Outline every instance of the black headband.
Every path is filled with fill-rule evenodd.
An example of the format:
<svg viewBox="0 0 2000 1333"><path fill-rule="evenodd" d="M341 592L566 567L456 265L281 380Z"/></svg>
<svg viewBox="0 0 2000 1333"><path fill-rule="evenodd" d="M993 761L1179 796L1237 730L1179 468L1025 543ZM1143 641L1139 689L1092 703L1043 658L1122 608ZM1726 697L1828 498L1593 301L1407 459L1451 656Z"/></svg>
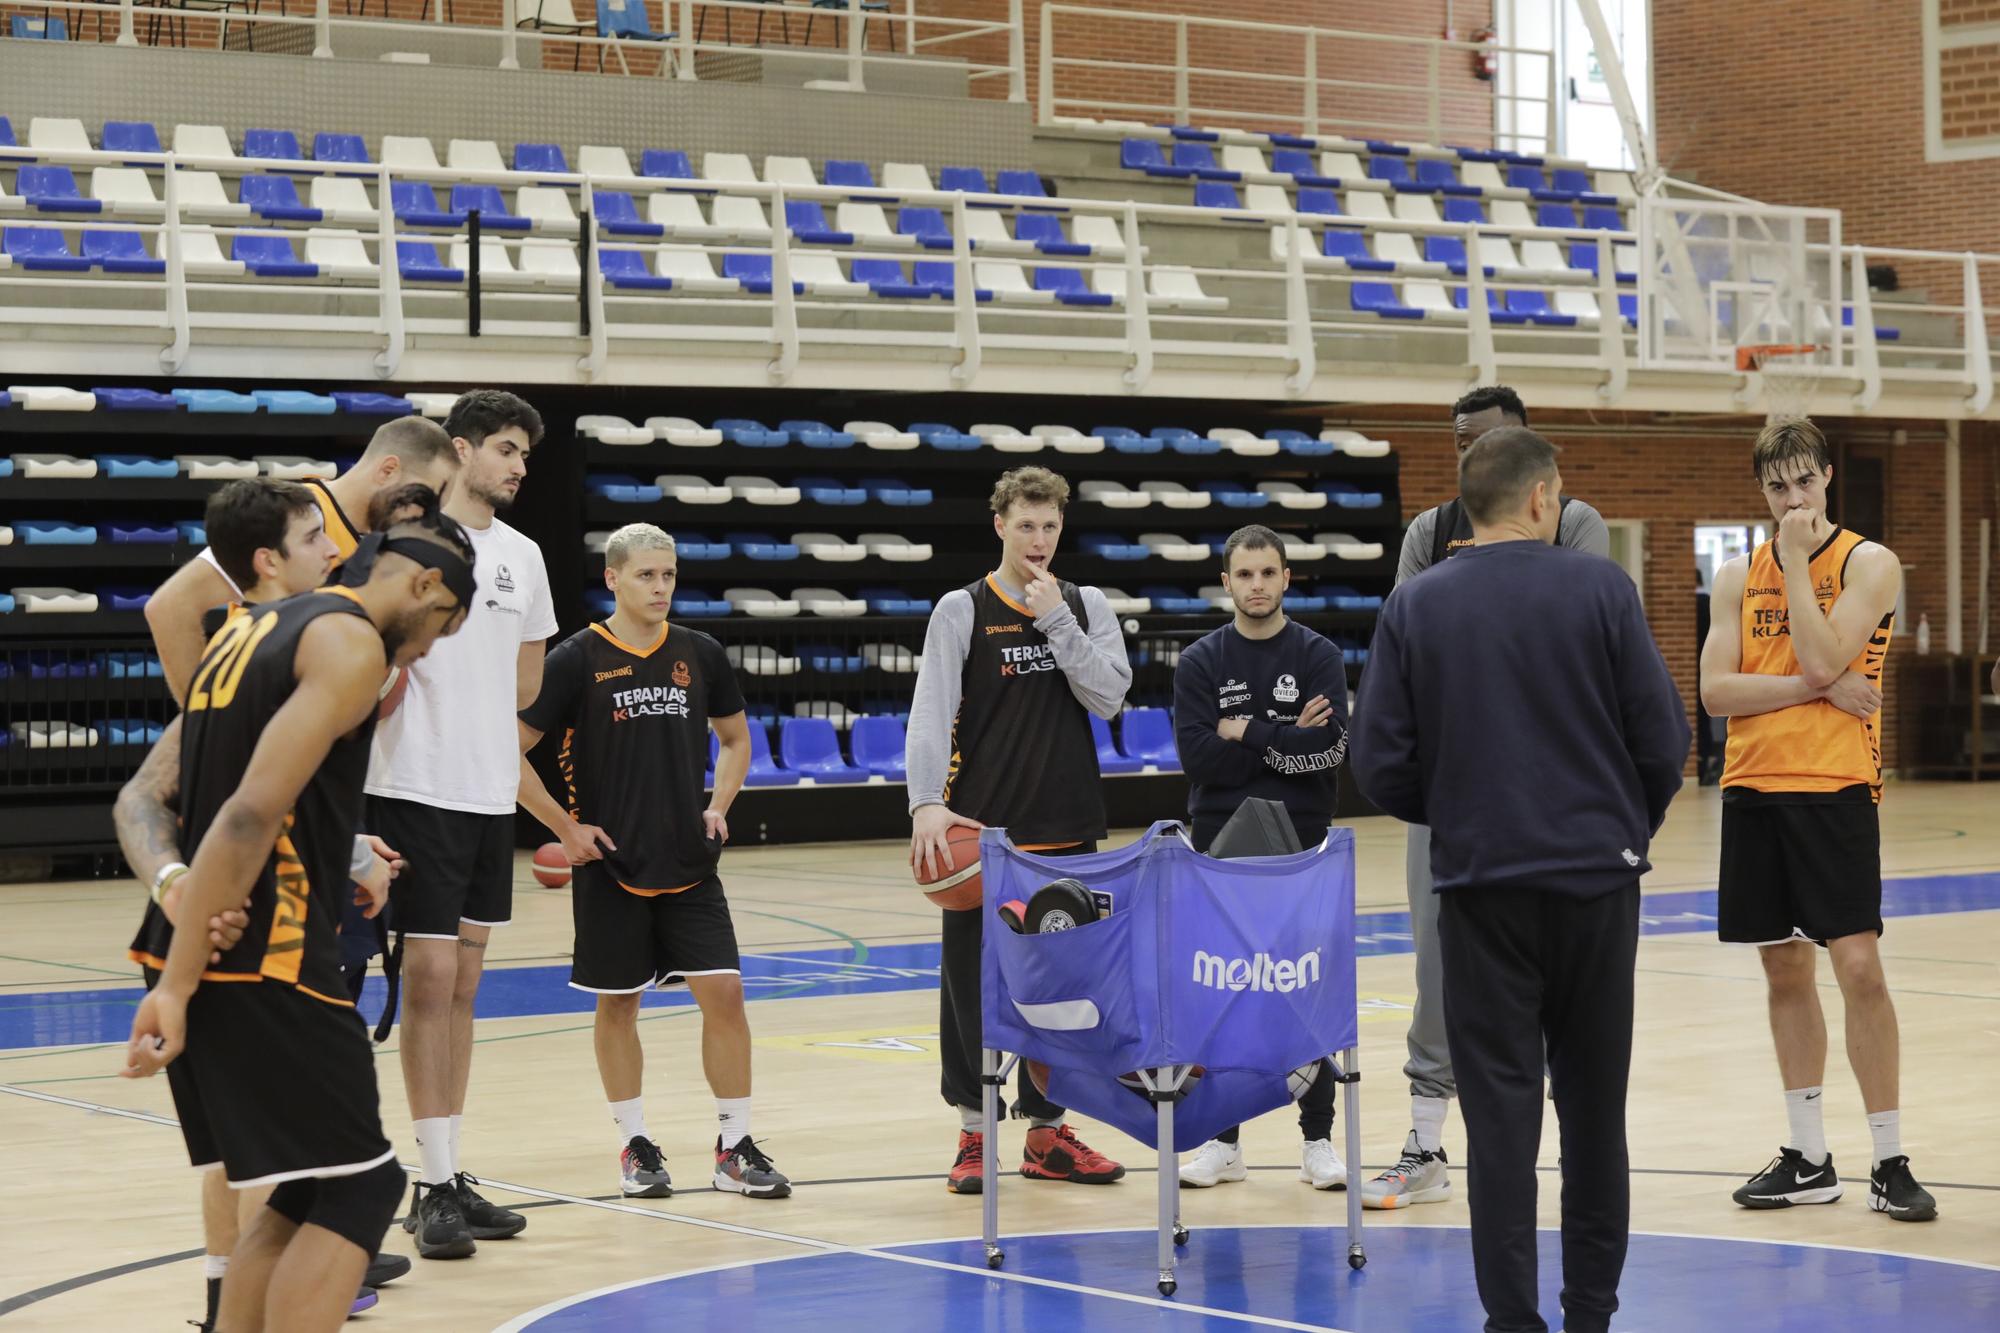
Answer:
<svg viewBox="0 0 2000 1333"><path fill-rule="evenodd" d="M472 566L454 551L431 541L413 537L392 538L382 533L373 533L362 540L343 568L353 573L358 583L371 575L376 556L385 551L396 554L440 573L444 584L459 600L461 607L470 608L477 587Z"/></svg>

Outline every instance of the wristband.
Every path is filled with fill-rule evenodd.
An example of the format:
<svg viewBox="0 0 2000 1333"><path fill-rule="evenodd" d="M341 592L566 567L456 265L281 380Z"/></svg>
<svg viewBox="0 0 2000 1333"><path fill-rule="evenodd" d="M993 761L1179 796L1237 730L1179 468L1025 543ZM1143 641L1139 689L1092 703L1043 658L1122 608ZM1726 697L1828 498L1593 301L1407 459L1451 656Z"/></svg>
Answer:
<svg viewBox="0 0 2000 1333"><path fill-rule="evenodd" d="M188 872L189 867L183 862L172 862L160 869L155 875L150 893L151 901L158 906L166 889L177 879Z"/></svg>

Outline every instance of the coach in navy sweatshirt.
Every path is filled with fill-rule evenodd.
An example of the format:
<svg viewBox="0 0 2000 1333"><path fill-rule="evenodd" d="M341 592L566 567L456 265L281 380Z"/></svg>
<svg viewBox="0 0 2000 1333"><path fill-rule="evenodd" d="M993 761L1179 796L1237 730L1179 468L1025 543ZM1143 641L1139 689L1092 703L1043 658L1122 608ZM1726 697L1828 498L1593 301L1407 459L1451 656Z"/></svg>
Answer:
<svg viewBox="0 0 2000 1333"><path fill-rule="evenodd" d="M1554 545L1562 488L1554 446L1522 426L1483 434L1460 459L1460 496L1473 525L1475 546L1396 589L1382 611L1356 706L1351 755L1359 788L1385 812L1432 827L1431 863L1440 906L1446 1029L1467 1129L1473 1257L1488 1333L1546 1333L1537 1305L1535 1217L1544 1048L1561 1131L1564 1308L1568 1333L1608 1330L1630 1229L1624 1106L1630 1065L1639 892L1649 842L1678 787L1691 738L1684 705L1663 662L1630 579L1617 564Z"/></svg>

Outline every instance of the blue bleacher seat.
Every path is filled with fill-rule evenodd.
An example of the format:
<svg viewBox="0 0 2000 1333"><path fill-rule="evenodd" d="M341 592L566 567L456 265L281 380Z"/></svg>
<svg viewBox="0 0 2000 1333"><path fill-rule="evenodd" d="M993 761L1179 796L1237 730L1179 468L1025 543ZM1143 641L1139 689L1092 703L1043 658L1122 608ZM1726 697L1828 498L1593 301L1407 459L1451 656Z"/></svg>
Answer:
<svg viewBox="0 0 2000 1333"><path fill-rule="evenodd" d="M837 230L829 223L820 202L809 200L787 200L785 204L785 220L791 232L803 243L821 245L853 245L855 238L853 233Z"/></svg>
<svg viewBox="0 0 2000 1333"><path fill-rule="evenodd" d="M1575 315L1560 313L1551 308L1546 293L1532 290L1509 290L1505 297L1506 309L1513 314L1527 315L1531 323L1539 326L1574 327L1578 321Z"/></svg>
<svg viewBox="0 0 2000 1333"><path fill-rule="evenodd" d="M1468 262L1464 242L1459 236L1428 235L1424 237L1424 259L1432 263L1443 263L1452 275L1463 276L1467 272ZM1493 276L1495 270L1490 266L1483 266L1484 276Z"/></svg>
<svg viewBox="0 0 2000 1333"><path fill-rule="evenodd" d="M861 483L871 497L882 503L899 506L924 506L932 503L933 493L930 488L918 488L894 478L864 478ZM922 437L922 432L912 425L911 431ZM938 427L939 430L949 430L949 427Z"/></svg>
<svg viewBox="0 0 2000 1333"><path fill-rule="evenodd" d="M277 415L332 415L338 406L332 397L302 390L280 389L256 389L251 392L266 413Z"/></svg>
<svg viewBox="0 0 2000 1333"><path fill-rule="evenodd" d="M596 211L596 221L611 235L657 238L665 235L664 225L644 221L639 215L634 201L629 193L605 190L594 190L592 196Z"/></svg>
<svg viewBox="0 0 2000 1333"><path fill-rule="evenodd" d="M700 534L678 531L672 534L676 543L676 552L680 559L686 561L712 561L728 559L732 554L732 548L726 543L712 541Z"/></svg>
<svg viewBox="0 0 2000 1333"><path fill-rule="evenodd" d="M274 220L317 222L323 218L321 210L306 206L299 196L291 177L278 175L248 175L241 180L239 200L262 218Z"/></svg>
<svg viewBox="0 0 2000 1333"><path fill-rule="evenodd" d="M1327 601L1322 597L1308 595L1296 589L1286 591L1281 598L1281 606L1287 613L1320 612L1327 609Z"/></svg>
<svg viewBox="0 0 2000 1333"><path fill-rule="evenodd" d="M433 187L429 183L391 180L390 186L392 211L397 221L411 226L459 228L465 226L466 218L462 211L447 212L439 208Z"/></svg>
<svg viewBox="0 0 2000 1333"><path fill-rule="evenodd" d="M867 715L855 717L850 732L850 747L854 764L869 772L893 781L905 781L907 777L906 750L906 734L904 724L894 716Z"/></svg>
<svg viewBox="0 0 2000 1333"><path fill-rule="evenodd" d="M866 603L870 612L879 615L917 615L928 614L933 607L930 599L913 597L902 589L870 586L857 589L855 595Z"/></svg>
<svg viewBox="0 0 2000 1333"><path fill-rule="evenodd" d="M1369 179L1389 182L1392 187L1414 184L1407 159L1400 156L1375 155L1370 157L1366 168Z"/></svg>
<svg viewBox="0 0 2000 1333"><path fill-rule="evenodd" d="M1353 308L1359 312L1372 313L1384 318L1417 320L1425 317L1422 309L1402 304L1390 284L1377 282L1356 282L1351 285L1350 297Z"/></svg>
<svg viewBox="0 0 2000 1333"><path fill-rule="evenodd" d="M1221 168L1209 144L1201 142L1177 142L1173 145L1172 160L1174 166L1192 171L1198 179L1223 182L1241 182L1241 172Z"/></svg>
<svg viewBox="0 0 2000 1333"><path fill-rule="evenodd" d="M681 150L646 149L641 154L640 174L647 177L690 180L697 179L688 154Z"/></svg>
<svg viewBox="0 0 2000 1333"><path fill-rule="evenodd" d="M913 265L913 280L917 285L931 289L947 301L955 299L955 265L948 261L915 261ZM974 295L976 302L990 302L993 298L993 292L987 289L975 288Z"/></svg>
<svg viewBox="0 0 2000 1333"><path fill-rule="evenodd" d="M1214 610L1206 600L1188 593L1184 590L1168 586L1150 585L1137 588L1137 595L1147 599L1154 611L1167 614L1205 614Z"/></svg>
<svg viewBox="0 0 2000 1333"><path fill-rule="evenodd" d="M1344 509L1367 510L1381 508L1385 498L1379 493L1363 490L1351 482L1331 481L1318 484L1315 488L1319 493L1327 495L1336 506Z"/></svg>
<svg viewBox="0 0 2000 1333"><path fill-rule="evenodd" d="M903 299L927 299L933 294L931 289L918 286L910 282L901 262L896 260L871 258L857 258L852 263L852 280L867 283L876 296Z"/></svg>
<svg viewBox="0 0 2000 1333"><path fill-rule="evenodd" d="M723 256L722 276L736 279L746 291L761 295L773 295L773 261L770 253L731 253ZM801 294L805 291L803 282L795 281L791 284L794 294Z"/></svg>
<svg viewBox="0 0 2000 1333"><path fill-rule="evenodd" d="M761 722L752 720L749 726L751 753L745 785L752 787L794 785L799 781L799 774L778 768L770 752L768 732ZM677 596L674 609L679 610L681 600ZM708 599L703 599L703 605L713 605Z"/></svg>
<svg viewBox="0 0 2000 1333"><path fill-rule="evenodd" d="M5 115L0 115L0 147L13 147L17 145L10 119Z"/></svg>
<svg viewBox="0 0 2000 1333"><path fill-rule="evenodd" d="M802 491L804 498L814 503L841 506L848 506L866 503L869 495L865 487L846 485L832 477L795 477L792 484ZM843 436L846 432L830 432L822 423L786 421L780 425L796 436L800 427L812 427L814 431ZM842 446L814 446L810 440L802 437L802 442L809 447L846 447Z"/></svg>
<svg viewBox="0 0 2000 1333"><path fill-rule="evenodd" d="M822 783L862 782L867 780L869 771L847 763L841 753L838 735L831 721L823 717L790 717L780 722L780 756L784 767Z"/></svg>
<svg viewBox="0 0 2000 1333"><path fill-rule="evenodd" d="M1194 456L1205 456L1221 453L1221 443L1198 432L1182 427L1158 427L1150 433L1151 437L1163 441L1173 453Z"/></svg>
<svg viewBox="0 0 2000 1333"><path fill-rule="evenodd" d="M1638 298L1636 293L1619 293L1617 299L1621 314L1628 325L1636 326L1638 319Z"/></svg>
<svg viewBox="0 0 2000 1333"><path fill-rule="evenodd" d="M732 548L749 560L765 562L791 562L801 559L801 550L796 544L780 541L769 533L757 532L731 532L725 534L725 538Z"/></svg>
<svg viewBox="0 0 2000 1333"><path fill-rule="evenodd" d="M1397 267L1394 261L1377 259L1368 250L1364 232L1341 227L1327 229L1323 235L1323 253L1329 258L1344 260L1349 268L1358 271L1393 272Z"/></svg>
<svg viewBox="0 0 2000 1333"><path fill-rule="evenodd" d="M1622 231L1626 229L1616 207L1598 206L1587 206L1583 212L1583 226L1589 229L1611 231Z"/></svg>
<svg viewBox="0 0 2000 1333"><path fill-rule="evenodd" d="M654 503L662 498L661 487L642 483L627 474L588 474L586 478L586 493L619 503ZM683 587L679 592L687 593Z"/></svg>
<svg viewBox="0 0 2000 1333"><path fill-rule="evenodd" d="M1320 585L1316 592L1336 609L1346 611L1380 610L1384 599L1379 595L1362 595L1349 585Z"/></svg>
<svg viewBox="0 0 2000 1333"><path fill-rule="evenodd" d="M518 143L514 147L512 169L518 172L546 172L566 174L570 169L563 149L556 143Z"/></svg>
<svg viewBox="0 0 2000 1333"><path fill-rule="evenodd" d="M176 528L182 542L193 547L207 546L205 524L198 521L181 521L176 524Z"/></svg>
<svg viewBox="0 0 2000 1333"><path fill-rule="evenodd" d="M1089 434L1102 439L1116 452L1132 454L1147 454L1163 452L1165 442L1145 436L1126 426L1099 425L1091 428Z"/></svg>
<svg viewBox="0 0 2000 1333"><path fill-rule="evenodd" d="M807 448L830 449L851 448L855 443L855 437L848 432L837 430L821 422L809 420L786 420L779 423L779 430Z"/></svg>
<svg viewBox="0 0 2000 1333"><path fill-rule="evenodd" d="M30 16L16 15L11 18L10 30L13 38L27 40L44 40L67 41L69 36L65 20L43 16Z"/></svg>
<svg viewBox="0 0 2000 1333"><path fill-rule="evenodd" d="M1298 213L1331 216L1343 216L1343 211L1332 188L1302 187L1298 190L1295 206Z"/></svg>
<svg viewBox="0 0 2000 1333"><path fill-rule="evenodd" d="M1530 321L1527 315L1513 313L1507 309L1499 289L1488 286L1486 293L1490 322L1497 325L1525 325ZM1458 309L1469 309L1469 290L1463 286L1451 288L1451 300Z"/></svg>
<svg viewBox="0 0 2000 1333"><path fill-rule="evenodd" d="M315 134L313 142L313 161L324 163L358 164L363 165L373 163L363 138L358 134L322 131Z"/></svg>
<svg viewBox="0 0 2000 1333"><path fill-rule="evenodd" d="M1299 185L1332 188L1338 184L1338 179L1324 176L1309 152L1293 149L1280 149L1273 152L1270 158L1272 169L1277 172L1291 175Z"/></svg>
<svg viewBox="0 0 2000 1333"><path fill-rule="evenodd" d="M280 130L249 128L244 131L243 152L244 157L289 161L302 159L303 155L296 134L289 130Z"/></svg>
<svg viewBox="0 0 2000 1333"><path fill-rule="evenodd" d="M1878 341L1899 341L1901 334L1900 328L1875 325L1875 335ZM1842 312L1843 327L1854 328L1855 314L1853 306L1844 306Z"/></svg>
<svg viewBox="0 0 2000 1333"><path fill-rule="evenodd" d="M939 190L983 194L992 192L983 169L972 166L941 166L938 173L937 183Z"/></svg>
<svg viewBox="0 0 2000 1333"><path fill-rule="evenodd" d="M917 435L922 445L952 451L971 451L983 447L983 442L978 436L969 434L947 424L932 422L912 422L908 428L910 433Z"/></svg>
<svg viewBox="0 0 2000 1333"><path fill-rule="evenodd" d="M144 479L171 480L179 475L179 464L173 459L142 455L118 454L100 454L95 456L102 476L117 479ZM180 403L169 394L162 396L167 398L171 409L178 409ZM100 405L106 401L103 394L99 392Z"/></svg>
<svg viewBox="0 0 2000 1333"><path fill-rule="evenodd" d="M872 170L866 162L857 160L827 159L824 163L823 179L826 185L854 189L872 189L877 185Z"/></svg>
<svg viewBox="0 0 2000 1333"><path fill-rule="evenodd" d="M138 232L85 229L81 237L81 250L83 257L96 263L107 273L157 275L165 272L166 264L164 259L155 258L147 251L145 237Z"/></svg>
<svg viewBox="0 0 2000 1333"><path fill-rule="evenodd" d="M1197 181L1194 188L1194 203L1197 207L1233 210L1242 208L1235 186L1213 181Z"/></svg>
<svg viewBox="0 0 2000 1333"><path fill-rule="evenodd" d="M1269 506L1271 499L1269 495L1249 488L1238 482L1209 480L1201 482L1199 488L1211 495L1225 507L1240 509L1261 509Z"/></svg>
<svg viewBox="0 0 2000 1333"><path fill-rule="evenodd" d="M1172 137L1177 140L1204 142L1216 142L1220 140L1220 134L1216 131L1190 126L1171 125L1161 127L1167 129Z"/></svg>
<svg viewBox="0 0 2000 1333"><path fill-rule="evenodd" d="M8 226L0 234L0 248L17 265L27 270L85 272L92 267L93 260L71 254L62 232L54 228L40 227Z"/></svg>
<svg viewBox="0 0 2000 1333"><path fill-rule="evenodd" d="M744 447L782 447L790 442L790 435L782 430L774 430L755 420L735 418L720 418L713 423L715 429L721 432L727 442Z"/></svg>
<svg viewBox="0 0 2000 1333"><path fill-rule="evenodd" d="M172 395L191 412L204 413L246 414L256 412L258 405L253 395L220 389L203 388L175 388Z"/></svg>
<svg viewBox="0 0 2000 1333"><path fill-rule="evenodd" d="M1415 179L1418 184L1447 195L1477 195L1481 192L1478 187L1461 183L1452 162L1443 159L1427 158L1415 162Z"/></svg>
<svg viewBox="0 0 2000 1333"><path fill-rule="evenodd" d="M726 600L712 597L697 589L678 586L671 604L672 614L676 617L717 617L731 615L732 608ZM657 500L658 487L643 488L653 491Z"/></svg>
<svg viewBox="0 0 2000 1333"><path fill-rule="evenodd" d="M1565 203L1543 203L1536 206L1536 225L1543 227L1560 228L1574 228L1578 226L1577 213L1572 205Z"/></svg>
<svg viewBox="0 0 2000 1333"><path fill-rule="evenodd" d="M18 172L15 190L31 207L48 212L102 212L103 205L100 200L84 198L79 191L73 172L67 165L23 165Z"/></svg>
<svg viewBox="0 0 2000 1333"><path fill-rule="evenodd" d="M661 32L652 29L646 7L643 3L626 3L622 0L596 0L596 26L599 37L645 42L669 42L677 36L676 31ZM663 7L663 14L671 21L673 11L670 7ZM517 163L516 169L542 170L547 168L523 168Z"/></svg>
<svg viewBox="0 0 2000 1333"><path fill-rule="evenodd" d="M996 172L995 192L1024 198L1043 199L1050 198L1039 173L1028 170L1003 170Z"/></svg>
<svg viewBox="0 0 2000 1333"><path fill-rule="evenodd" d="M397 240L396 247L399 275L403 280L461 284L465 279L464 269L448 266L435 243L418 240Z"/></svg>
<svg viewBox="0 0 2000 1333"><path fill-rule="evenodd" d="M671 278L654 274L646 266L643 254L633 250L600 249L596 252L599 271L615 289L669 291L672 286Z"/></svg>
<svg viewBox="0 0 2000 1333"><path fill-rule="evenodd" d="M1488 221L1483 204L1478 199L1461 197L1448 197L1443 200L1441 211L1443 220L1450 223L1483 224Z"/></svg>
<svg viewBox="0 0 2000 1333"><path fill-rule="evenodd" d="M101 148L105 151L159 153L163 151L156 127L149 121L105 121L101 136Z"/></svg>
<svg viewBox="0 0 2000 1333"><path fill-rule="evenodd" d="M1551 170L1551 182L1554 189L1582 194L1594 193L1594 185L1588 172L1582 169L1557 167Z"/></svg>
<svg viewBox="0 0 2000 1333"><path fill-rule="evenodd" d="M1146 761L1122 755L1116 748L1108 722L1092 712L1089 719L1101 775L1133 773L1143 770Z"/></svg>
<svg viewBox="0 0 2000 1333"><path fill-rule="evenodd" d="M171 524L151 524L124 522L99 524L99 536L103 541L113 544L143 545L148 544L173 544L178 541L178 530ZM172 460L147 459L142 461L150 463L166 463L173 467Z"/></svg>
<svg viewBox="0 0 2000 1333"><path fill-rule="evenodd" d="M1539 167L1515 163L1507 166L1504 173L1504 178L1508 186L1517 189L1527 189L1533 192L1548 193L1549 189L1547 179Z"/></svg>
<svg viewBox="0 0 2000 1333"><path fill-rule="evenodd" d="M1147 546L1137 543L1124 541L1117 537L1100 533L1089 533L1079 538L1078 545L1083 552L1106 560L1120 562L1140 562L1150 558L1151 552Z"/></svg>
<svg viewBox="0 0 2000 1333"><path fill-rule="evenodd" d="M88 545L96 543L98 535L95 527L50 520L16 519L11 524L16 538L25 545Z"/></svg>
<svg viewBox="0 0 2000 1333"><path fill-rule="evenodd" d="M1121 750L1127 757L1151 764L1165 771L1181 771L1168 710L1160 708L1130 708L1125 711L1120 720L1120 734Z"/></svg>
<svg viewBox="0 0 2000 1333"><path fill-rule="evenodd" d="M903 207L898 211L897 226L898 234L916 237L924 248L948 250L952 248L952 235L940 209L929 207Z"/></svg>
<svg viewBox="0 0 2000 1333"><path fill-rule="evenodd" d="M91 392L96 396L98 408L109 411L176 411L180 406L170 393L162 393L144 388L94 387Z"/></svg>
<svg viewBox="0 0 2000 1333"><path fill-rule="evenodd" d="M282 233L238 233L231 238L230 257L243 264L249 272L259 277L280 278L317 278L318 264L299 261L289 236Z"/></svg>
<svg viewBox="0 0 2000 1333"><path fill-rule="evenodd" d="M1092 251L1090 245L1073 242L1065 235L1060 217L1045 213L1022 213L1015 220L1015 235L1018 240L1032 243L1044 254L1088 256Z"/></svg>
<svg viewBox="0 0 2000 1333"><path fill-rule="evenodd" d="M1110 294L1091 291L1081 270L1043 267L1033 270L1032 283L1035 290L1055 293L1059 302L1067 305L1107 307L1115 302Z"/></svg>
<svg viewBox="0 0 2000 1333"><path fill-rule="evenodd" d="M1122 168L1145 171L1148 175L1175 178L1191 178L1196 174L1192 168L1184 168L1171 164L1164 155L1158 142L1148 139L1127 138L1121 142L1120 163Z"/></svg>
<svg viewBox="0 0 2000 1333"><path fill-rule="evenodd" d="M331 395L339 411L352 414L394 416L412 415L417 410L411 400L400 395L366 391L334 391Z"/></svg>
<svg viewBox="0 0 2000 1333"><path fill-rule="evenodd" d="M490 185L454 184L451 191L451 210L464 214L477 210L481 215L480 221L483 229L500 230L529 230L533 224L530 219L509 212L499 186Z"/></svg>

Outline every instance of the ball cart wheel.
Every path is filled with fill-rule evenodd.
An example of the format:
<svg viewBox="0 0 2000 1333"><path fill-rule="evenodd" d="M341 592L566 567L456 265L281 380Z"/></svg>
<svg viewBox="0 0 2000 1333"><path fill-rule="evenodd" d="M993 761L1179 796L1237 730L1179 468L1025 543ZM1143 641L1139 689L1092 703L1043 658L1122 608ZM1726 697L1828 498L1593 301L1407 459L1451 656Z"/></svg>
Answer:
<svg viewBox="0 0 2000 1333"><path fill-rule="evenodd" d="M996 1249L988 1254L986 1258L986 1266L991 1270L999 1270L1004 1264L1004 1252Z"/></svg>
<svg viewBox="0 0 2000 1333"><path fill-rule="evenodd" d="M1162 1296L1172 1296L1177 1289L1177 1281L1172 1278L1162 1278L1157 1284L1158 1290Z"/></svg>
<svg viewBox="0 0 2000 1333"><path fill-rule="evenodd" d="M1176 1223L1173 1230L1173 1243L1177 1246L1187 1246L1190 1234L1189 1230L1184 1224Z"/></svg>
<svg viewBox="0 0 2000 1333"><path fill-rule="evenodd" d="M1365 1254L1356 1252L1349 1255L1348 1260L1351 1269L1358 1271L1364 1268L1367 1262Z"/></svg>

